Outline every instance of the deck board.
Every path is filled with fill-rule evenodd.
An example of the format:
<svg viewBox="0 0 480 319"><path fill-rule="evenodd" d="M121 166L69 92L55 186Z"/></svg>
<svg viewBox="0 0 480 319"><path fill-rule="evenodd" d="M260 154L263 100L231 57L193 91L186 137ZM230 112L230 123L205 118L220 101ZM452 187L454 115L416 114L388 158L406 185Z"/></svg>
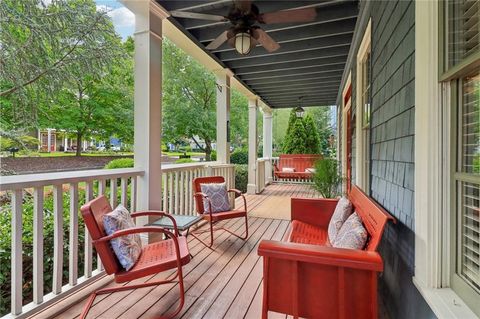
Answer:
<svg viewBox="0 0 480 319"><path fill-rule="evenodd" d="M257 254L257 248L262 239L280 240L284 237L289 224L289 220L249 216L249 237L245 242L224 231L215 232L214 250L208 249L190 235L189 242L190 253L194 256L190 263L183 267L185 288L185 304L177 318L261 318L262 296L262 273L263 261ZM178 284L169 284L116 293L97 297L89 313L88 318L156 318L175 309L179 301ZM295 184L274 184L268 186L261 195L246 195L248 209L253 215L256 210L265 211L279 209L279 204L272 203L268 198L277 197L317 197L318 195L309 185ZM79 316L86 300L74 304L55 318L75 318ZM238 232L244 231L243 219L226 221L224 225ZM135 282L142 282L162 279L174 272L170 271L141 279ZM287 318L284 314L271 313L269 318ZM237 197L236 206L244 204ZM204 232L201 238L206 239L209 234ZM41 313L35 318L42 318ZM113 283L108 286L117 285Z"/></svg>

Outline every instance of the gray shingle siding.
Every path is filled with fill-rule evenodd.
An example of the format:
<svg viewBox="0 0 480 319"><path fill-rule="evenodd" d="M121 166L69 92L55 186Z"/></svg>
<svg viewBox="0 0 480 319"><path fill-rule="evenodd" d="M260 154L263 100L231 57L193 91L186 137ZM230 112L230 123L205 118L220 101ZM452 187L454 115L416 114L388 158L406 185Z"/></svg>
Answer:
<svg viewBox="0 0 480 319"><path fill-rule="evenodd" d="M380 247L380 252L384 260L385 268L379 282L379 294L382 312L380 316L390 318L434 318L434 314L413 284L412 279L414 272L414 184L415 165L414 161L415 107L414 102L415 68L415 3L411 0L400 1L372 1L367 6L365 1L360 2L361 14L371 18L372 24L372 41L371 46L372 62L371 139L370 143L371 161L371 188L366 191L398 220L397 224L388 226ZM350 68L352 79L352 111L356 103L356 59L353 58ZM349 53L356 57L366 24L358 31L361 35L356 48ZM352 153L355 162L355 149ZM353 177L356 168L352 167Z"/></svg>

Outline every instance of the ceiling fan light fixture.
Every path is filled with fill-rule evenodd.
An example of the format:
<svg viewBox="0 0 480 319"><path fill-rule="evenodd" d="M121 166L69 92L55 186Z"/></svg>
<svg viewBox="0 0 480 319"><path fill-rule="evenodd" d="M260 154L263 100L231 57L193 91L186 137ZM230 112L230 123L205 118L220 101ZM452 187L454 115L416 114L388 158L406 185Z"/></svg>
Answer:
<svg viewBox="0 0 480 319"><path fill-rule="evenodd" d="M235 35L235 43L234 41L236 51L240 54L243 55L247 55L251 51L252 43L252 39L250 34L246 32L240 32Z"/></svg>

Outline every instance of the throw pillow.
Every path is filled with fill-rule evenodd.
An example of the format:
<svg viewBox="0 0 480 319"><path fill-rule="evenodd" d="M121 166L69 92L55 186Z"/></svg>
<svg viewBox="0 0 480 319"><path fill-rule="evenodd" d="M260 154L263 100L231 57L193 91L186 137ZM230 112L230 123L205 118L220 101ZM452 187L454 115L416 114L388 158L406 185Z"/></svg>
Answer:
<svg viewBox="0 0 480 319"><path fill-rule="evenodd" d="M211 204L212 213L222 212L230 210L230 204L227 190L226 183L208 183L206 184L200 184L201 189L202 193L206 194L210 200ZM209 211L209 202L205 197L203 200L204 210L207 214Z"/></svg>
<svg viewBox="0 0 480 319"><path fill-rule="evenodd" d="M128 271L134 266L140 256L142 248L141 240L139 234L131 234L113 239L110 242L111 246L115 253L121 265ZM103 223L105 231L108 235L110 235L117 231L135 227L135 225L129 211L122 205L118 205L113 211L103 216Z"/></svg>
<svg viewBox="0 0 480 319"><path fill-rule="evenodd" d="M283 167L282 170L282 172L292 173L295 172L295 168L285 167Z"/></svg>
<svg viewBox="0 0 480 319"><path fill-rule="evenodd" d="M355 212L348 218L342 226L336 237L333 247L341 248L354 249L359 250L363 249L366 243L368 235L367 231L363 225L361 220L357 213Z"/></svg>
<svg viewBox="0 0 480 319"><path fill-rule="evenodd" d="M328 237L330 242L332 243L334 242L338 232L343 224L352 213L352 205L350 201L346 197L342 197L338 202L334 212L329 223L328 228Z"/></svg>
<svg viewBox="0 0 480 319"><path fill-rule="evenodd" d="M305 171L307 173L315 173L316 169L315 171L315 168L306 168Z"/></svg>

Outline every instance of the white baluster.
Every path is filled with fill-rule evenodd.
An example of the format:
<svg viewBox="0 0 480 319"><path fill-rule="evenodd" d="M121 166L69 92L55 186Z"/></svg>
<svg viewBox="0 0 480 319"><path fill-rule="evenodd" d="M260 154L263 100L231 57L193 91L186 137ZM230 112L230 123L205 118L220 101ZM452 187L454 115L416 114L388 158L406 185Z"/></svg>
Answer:
<svg viewBox="0 0 480 319"><path fill-rule="evenodd" d="M121 204L125 207L127 207L128 197L128 178L124 177L122 177L121 180Z"/></svg>
<svg viewBox="0 0 480 319"><path fill-rule="evenodd" d="M112 209L115 209L117 205L117 178L114 178L110 179L110 203L112 207Z"/></svg>
<svg viewBox="0 0 480 319"><path fill-rule="evenodd" d="M163 179L162 185L163 197L162 206L162 210L169 212L168 211L168 205L167 200L168 202L167 191L167 173L163 172L165 173L162 173L162 181Z"/></svg>
<svg viewBox="0 0 480 319"><path fill-rule="evenodd" d="M106 190L106 181L104 180L99 180L98 183L98 194L100 195L104 195ZM97 252L97 270L99 271L103 271L103 265L100 258L99 254Z"/></svg>
<svg viewBox="0 0 480 319"><path fill-rule="evenodd" d="M84 274L85 278L87 278L91 277L92 273L92 267L93 263L92 259L93 253L92 244L92 240L90 235L86 226L85 225L84 233L84 237L85 241L84 250L85 259L84 268ZM90 181L86 183L85 194L85 201L88 202L93 199L93 182Z"/></svg>
<svg viewBox="0 0 480 319"><path fill-rule="evenodd" d="M78 272L78 184L73 182L70 186L70 207L69 230L69 283L71 287L77 284Z"/></svg>
<svg viewBox="0 0 480 319"><path fill-rule="evenodd" d="M173 214L174 213L173 206L173 173L171 172L168 173L169 177L169 188L168 193L169 203L169 207L168 212Z"/></svg>
<svg viewBox="0 0 480 319"><path fill-rule="evenodd" d="M179 191L179 171L175 171L175 181L174 179L175 187L175 196L174 200L175 204L174 214L178 214L182 213L179 210L179 198L180 200Z"/></svg>
<svg viewBox="0 0 480 319"><path fill-rule="evenodd" d="M136 211L136 204L137 196L136 198L137 192L137 178L136 176L132 176L131 181L131 198L130 196L131 204L131 211L134 212Z"/></svg>
<svg viewBox="0 0 480 319"><path fill-rule="evenodd" d="M33 301L35 304L39 304L43 302L43 227L44 229L43 221L44 199L44 187L38 187L34 189L34 199L33 232Z"/></svg>
<svg viewBox="0 0 480 319"><path fill-rule="evenodd" d="M62 184L58 185L53 185L53 197L54 225L54 246L53 269L53 280L52 291L55 295L61 293L62 289L63 258L63 193Z"/></svg>
<svg viewBox="0 0 480 319"><path fill-rule="evenodd" d="M179 192L180 198L180 209L179 207L180 214L185 215L185 199L186 195L185 178L185 171L181 171L180 174L180 194Z"/></svg>
<svg viewBox="0 0 480 319"><path fill-rule="evenodd" d="M21 189L12 191L11 205L12 207L12 218L11 259L11 313L16 316L22 312L22 279L23 275L22 262L22 215L23 209L22 205L23 199L23 192Z"/></svg>

